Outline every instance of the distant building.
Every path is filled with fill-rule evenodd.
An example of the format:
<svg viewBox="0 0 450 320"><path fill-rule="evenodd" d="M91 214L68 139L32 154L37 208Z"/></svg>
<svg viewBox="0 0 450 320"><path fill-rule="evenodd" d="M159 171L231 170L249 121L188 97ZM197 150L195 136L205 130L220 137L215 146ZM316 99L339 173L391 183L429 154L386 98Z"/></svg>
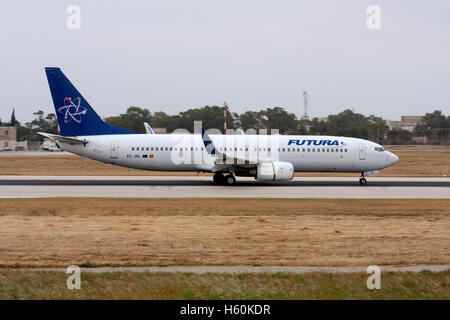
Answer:
<svg viewBox="0 0 450 320"><path fill-rule="evenodd" d="M25 141L17 141L17 127L11 126L0 126L0 150L10 150L15 151L13 150L19 149L26 150L27 148L27 142Z"/></svg>
<svg viewBox="0 0 450 320"><path fill-rule="evenodd" d="M155 133L156 134L165 134L167 133L167 129L165 128L153 128L153 130Z"/></svg>
<svg viewBox="0 0 450 320"><path fill-rule="evenodd" d="M387 120L386 123L388 126L390 130L405 130L410 132L414 132L413 131L417 124L419 124L422 120L423 116L401 116L401 120L399 121L395 121Z"/></svg>

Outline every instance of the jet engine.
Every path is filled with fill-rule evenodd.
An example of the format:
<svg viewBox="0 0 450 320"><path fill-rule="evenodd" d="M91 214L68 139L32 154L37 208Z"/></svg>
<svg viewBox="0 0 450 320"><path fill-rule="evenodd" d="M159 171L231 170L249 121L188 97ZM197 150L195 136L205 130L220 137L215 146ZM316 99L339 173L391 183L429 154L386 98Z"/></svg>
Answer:
<svg viewBox="0 0 450 320"><path fill-rule="evenodd" d="M278 181L289 180L293 179L294 173L294 169L292 163L286 162L270 162L266 163L259 163L256 168L246 169L248 168L236 168L235 173L238 176L253 176L256 180L263 181Z"/></svg>

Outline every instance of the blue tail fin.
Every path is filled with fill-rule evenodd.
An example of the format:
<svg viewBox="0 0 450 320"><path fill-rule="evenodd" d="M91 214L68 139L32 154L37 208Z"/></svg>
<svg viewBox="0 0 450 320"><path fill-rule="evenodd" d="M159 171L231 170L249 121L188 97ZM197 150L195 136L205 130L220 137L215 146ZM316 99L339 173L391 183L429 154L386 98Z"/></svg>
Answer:
<svg viewBox="0 0 450 320"><path fill-rule="evenodd" d="M47 67L45 69L60 129L62 136L104 135L109 134L134 134L135 132L113 126L103 121L78 91L67 78L59 68Z"/></svg>

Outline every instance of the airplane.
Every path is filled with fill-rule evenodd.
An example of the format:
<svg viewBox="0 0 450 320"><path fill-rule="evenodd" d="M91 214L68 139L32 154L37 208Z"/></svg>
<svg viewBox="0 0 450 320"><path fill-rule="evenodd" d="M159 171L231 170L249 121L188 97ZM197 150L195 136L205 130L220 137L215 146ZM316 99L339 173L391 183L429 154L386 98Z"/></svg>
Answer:
<svg viewBox="0 0 450 320"><path fill-rule="evenodd" d="M285 181L292 180L295 172L342 172L361 173L359 183L364 186L367 182L366 176L377 173L381 170L398 162L399 158L376 143L358 138L333 136L240 134L210 134L203 129L193 134L180 133L164 134L141 134L114 126L102 120L90 105L58 67L46 67L45 70L60 129L60 134L55 134L40 132L39 134L55 141L60 149L88 158L111 164L138 169L160 171L184 171L213 173L213 182L220 185L236 185L236 176L254 177L258 181Z"/></svg>

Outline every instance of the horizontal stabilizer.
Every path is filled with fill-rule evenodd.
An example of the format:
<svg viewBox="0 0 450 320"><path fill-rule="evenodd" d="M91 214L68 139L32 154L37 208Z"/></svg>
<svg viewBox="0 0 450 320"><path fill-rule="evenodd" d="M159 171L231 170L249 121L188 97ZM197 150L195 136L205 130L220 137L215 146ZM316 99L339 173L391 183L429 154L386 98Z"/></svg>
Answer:
<svg viewBox="0 0 450 320"><path fill-rule="evenodd" d="M73 145L85 145L89 142L87 140L83 139L83 140L75 138L57 135L55 134L46 133L42 132L38 132L39 135L43 136L52 140Z"/></svg>

